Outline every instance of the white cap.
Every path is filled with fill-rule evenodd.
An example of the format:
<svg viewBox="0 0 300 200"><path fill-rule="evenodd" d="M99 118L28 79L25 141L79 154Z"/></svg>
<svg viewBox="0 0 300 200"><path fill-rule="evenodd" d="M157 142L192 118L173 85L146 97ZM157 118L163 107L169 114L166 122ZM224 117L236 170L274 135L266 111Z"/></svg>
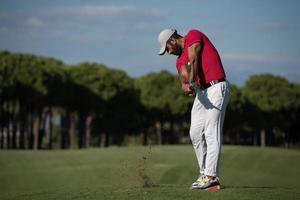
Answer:
<svg viewBox="0 0 300 200"><path fill-rule="evenodd" d="M161 46L160 50L159 55L163 55L165 53L166 49L166 44L169 38L176 32L178 32L174 29L163 29L165 30L161 31L158 37L158 42L159 42Z"/></svg>

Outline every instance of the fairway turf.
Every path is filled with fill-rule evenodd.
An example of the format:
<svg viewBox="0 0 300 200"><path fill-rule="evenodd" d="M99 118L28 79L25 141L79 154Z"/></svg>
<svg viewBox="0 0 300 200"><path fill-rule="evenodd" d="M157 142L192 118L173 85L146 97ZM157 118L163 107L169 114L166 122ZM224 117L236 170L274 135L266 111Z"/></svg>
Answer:
<svg viewBox="0 0 300 200"><path fill-rule="evenodd" d="M68 199L84 200L91 199L126 199L130 200L151 199L188 199L238 200L247 199L264 200L268 199L279 200L300 199L300 151L275 148L268 148L232 146L223 146L221 161L221 182L223 189L219 191L190 190L190 185L197 177L198 169L193 149L191 145L185 146L165 146L143 147L113 147L104 149L35 151L0 150L0 200L13 199L27 200ZM146 179L151 187L143 187Z"/></svg>

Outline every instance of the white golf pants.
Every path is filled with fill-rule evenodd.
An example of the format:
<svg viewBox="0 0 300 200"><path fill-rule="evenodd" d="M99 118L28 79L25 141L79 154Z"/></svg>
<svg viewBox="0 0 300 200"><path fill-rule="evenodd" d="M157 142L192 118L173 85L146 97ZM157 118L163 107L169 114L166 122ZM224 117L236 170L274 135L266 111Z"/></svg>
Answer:
<svg viewBox="0 0 300 200"><path fill-rule="evenodd" d="M198 90L194 102L191 113L191 118L190 137L195 151L199 166L200 170L200 174L203 174L216 177L219 175L219 162L221 150L222 138L222 131L226 108L229 102L230 96L229 85L227 81L221 82L214 85L205 90Z"/></svg>

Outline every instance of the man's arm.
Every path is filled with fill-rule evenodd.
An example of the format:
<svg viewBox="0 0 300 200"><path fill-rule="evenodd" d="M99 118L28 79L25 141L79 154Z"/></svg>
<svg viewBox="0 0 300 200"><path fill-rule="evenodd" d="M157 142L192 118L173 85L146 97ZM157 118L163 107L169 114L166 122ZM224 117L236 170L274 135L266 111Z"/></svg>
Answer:
<svg viewBox="0 0 300 200"><path fill-rule="evenodd" d="M187 68L184 64L180 69L178 73L179 73L179 79L181 84L181 88L183 91L184 92L188 94L192 94L193 91L191 89L189 83L189 71L188 73Z"/></svg>
<svg viewBox="0 0 300 200"><path fill-rule="evenodd" d="M190 75L189 73L188 79L189 83L194 83L196 79L198 64L199 64L201 48L201 43L199 42L197 42L193 44L188 48L188 55L191 66Z"/></svg>

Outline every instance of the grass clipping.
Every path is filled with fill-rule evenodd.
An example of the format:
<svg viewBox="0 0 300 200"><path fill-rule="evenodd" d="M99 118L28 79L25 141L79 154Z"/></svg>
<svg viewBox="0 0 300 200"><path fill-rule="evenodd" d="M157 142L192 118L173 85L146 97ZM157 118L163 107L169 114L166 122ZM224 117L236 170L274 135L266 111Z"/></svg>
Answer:
<svg viewBox="0 0 300 200"><path fill-rule="evenodd" d="M142 184L141 184L143 188L147 188L155 186L154 185L150 178L146 173L147 159L151 154L151 145L148 152L148 155L147 156L143 156L141 160L139 161L138 170L138 176L140 177L141 181Z"/></svg>

